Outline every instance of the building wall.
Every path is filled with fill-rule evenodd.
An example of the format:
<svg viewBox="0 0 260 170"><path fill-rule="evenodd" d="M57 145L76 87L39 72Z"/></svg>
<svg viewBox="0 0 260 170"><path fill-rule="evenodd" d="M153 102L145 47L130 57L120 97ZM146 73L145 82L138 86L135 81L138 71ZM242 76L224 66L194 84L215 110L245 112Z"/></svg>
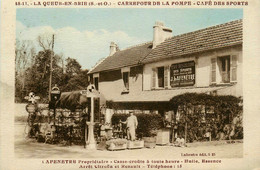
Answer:
<svg viewBox="0 0 260 170"><path fill-rule="evenodd" d="M122 77L122 73L120 68L119 70L115 70L106 72L100 72L99 75L99 92L104 96L105 100L111 100L119 97L125 94L121 93L125 90L124 83ZM130 68L129 81L129 93L137 93L142 91L142 67L140 66L135 66L137 67L132 67Z"/></svg>
<svg viewBox="0 0 260 170"><path fill-rule="evenodd" d="M217 93L223 95L228 95L243 96L242 92L242 62L243 64L242 55L242 47L240 46L230 48L197 54L175 59L159 61L159 62L145 64L143 67L139 66L127 68L104 72L99 72L99 90L103 97L103 101L109 100L118 99L124 95L124 83L122 77L122 70L130 70L129 79L129 93L133 94L137 97L140 92L144 90L147 91L151 90L152 80L153 68L158 67L179 63L190 61L195 61L195 86L187 86L187 88L192 87L206 87L211 86L211 58L215 58L223 56L236 54L238 58L237 67L237 82L231 84L236 84L230 88L218 91ZM217 69L216 72L217 85L223 85L220 82L221 79L219 69ZM168 83L170 80L170 73L168 73ZM224 84L225 85L229 84Z"/></svg>
<svg viewBox="0 0 260 170"><path fill-rule="evenodd" d="M190 61L195 61L195 85L190 87L207 87L211 85L211 58L216 58L228 55L236 55L238 59L237 66L237 80L235 87L233 91L232 90L232 95L241 96L242 96L242 47L240 46L235 46L237 47L232 47L219 50L192 55L180 58L165 60L153 63L149 63L144 65L143 76L143 89L146 90L152 90L152 82L153 68L155 68L165 66L170 66L173 64L185 62ZM219 69L217 69L216 70L216 77L217 81L216 85L221 85L221 75ZM168 83L170 78L169 73L168 74ZM217 64L217 68L220 66L218 65Z"/></svg>

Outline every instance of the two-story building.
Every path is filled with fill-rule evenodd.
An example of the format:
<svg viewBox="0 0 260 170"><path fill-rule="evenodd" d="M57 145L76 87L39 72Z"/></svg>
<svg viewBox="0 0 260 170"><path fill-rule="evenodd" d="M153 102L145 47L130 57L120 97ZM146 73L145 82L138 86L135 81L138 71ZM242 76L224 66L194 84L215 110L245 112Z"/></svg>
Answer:
<svg viewBox="0 0 260 170"><path fill-rule="evenodd" d="M165 27L163 23L157 21L153 28L154 30L153 41L127 48L123 50L119 50L116 44L113 41L110 46L110 55L104 59L90 70L89 77L102 96L101 100L101 105L105 103L108 108L114 108L116 112L126 112L133 109L137 112L156 112L163 113L171 109L169 102L171 98L177 95L187 93L206 93L210 94L242 96L242 46L243 42L242 19L214 26L188 33L175 36L172 36L172 29Z"/></svg>

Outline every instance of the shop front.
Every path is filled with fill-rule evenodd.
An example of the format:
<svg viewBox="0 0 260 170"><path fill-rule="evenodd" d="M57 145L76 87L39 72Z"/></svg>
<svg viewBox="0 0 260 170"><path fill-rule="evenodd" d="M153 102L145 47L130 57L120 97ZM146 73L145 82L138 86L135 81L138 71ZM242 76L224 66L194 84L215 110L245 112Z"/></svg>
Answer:
<svg viewBox="0 0 260 170"><path fill-rule="evenodd" d="M112 109L114 115L127 115L128 113L133 111L135 115L140 115L147 114L158 115L162 118L163 122L163 126L161 128L168 131L169 136L168 138L170 143L174 142L177 138L181 137L185 138L187 142L199 141L215 139L213 140L220 139L217 136L217 131L212 132L214 127L219 125L216 124L223 121L226 121L221 124L227 125L230 124L232 120L235 116L227 116L229 111L222 112L217 114L213 104L211 102L215 101L217 105L217 100L221 100L219 96L215 95L219 92L217 91L226 90L233 87L231 86L219 87L197 88L184 88L172 90L142 91L144 92L138 94L140 95L136 98L135 94L130 94L123 96L126 98L119 100L113 101L111 100L106 102L107 108ZM185 110L187 106L182 105L179 100L180 100L184 103L193 103L193 109L188 111ZM192 132L192 128L197 126L202 129L196 130L198 135L191 137ZM202 99L206 101L202 101L198 98L193 100L193 96L197 96L199 95L204 96L204 95L208 96L208 99ZM183 98L186 94L190 94L188 98ZM228 121L226 117L231 117ZM213 133L209 136L209 131ZM113 114L111 117L113 118ZM114 123L112 120L112 124Z"/></svg>

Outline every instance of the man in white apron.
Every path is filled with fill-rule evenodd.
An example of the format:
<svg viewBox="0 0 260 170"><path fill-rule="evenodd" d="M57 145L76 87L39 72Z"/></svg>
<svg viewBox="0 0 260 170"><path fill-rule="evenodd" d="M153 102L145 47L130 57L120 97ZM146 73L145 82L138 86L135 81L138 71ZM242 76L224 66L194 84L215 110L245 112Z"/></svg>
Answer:
<svg viewBox="0 0 260 170"><path fill-rule="evenodd" d="M135 129L136 131L138 124L137 118L134 114L133 116L133 112L130 112L130 116L127 118L126 122L122 122L122 123L126 123L127 131L127 138L130 140L134 141L136 137Z"/></svg>

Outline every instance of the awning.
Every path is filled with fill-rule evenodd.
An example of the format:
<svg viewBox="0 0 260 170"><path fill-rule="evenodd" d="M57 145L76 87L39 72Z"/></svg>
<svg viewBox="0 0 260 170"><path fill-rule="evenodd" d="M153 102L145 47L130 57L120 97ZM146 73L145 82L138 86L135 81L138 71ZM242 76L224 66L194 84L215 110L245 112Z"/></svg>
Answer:
<svg viewBox="0 0 260 170"><path fill-rule="evenodd" d="M107 98L107 100L111 100L114 102L160 102L168 102L172 97L186 93L204 93L217 92L218 90L225 89L230 87L232 86L216 86L214 87L200 87L184 88L172 89L164 90L166 89L158 90L154 90L137 92L131 91L127 94L123 94L116 96L110 97L112 98Z"/></svg>

